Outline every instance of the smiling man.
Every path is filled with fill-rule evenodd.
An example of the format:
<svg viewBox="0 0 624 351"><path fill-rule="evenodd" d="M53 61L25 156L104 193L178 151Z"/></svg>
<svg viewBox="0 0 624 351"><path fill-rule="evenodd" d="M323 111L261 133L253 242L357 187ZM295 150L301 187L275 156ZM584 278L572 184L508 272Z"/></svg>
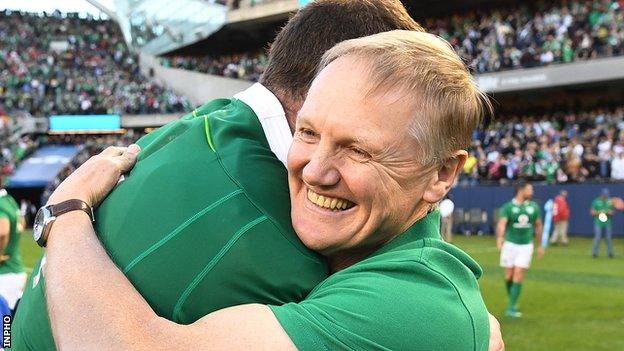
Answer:
<svg viewBox="0 0 624 351"><path fill-rule="evenodd" d="M268 65L260 82L230 99L218 99L207 103L186 116L145 136L139 142L143 150L132 172L95 211L95 228L101 243L115 263L156 313L162 317L181 324L190 324L210 313L227 307L250 303L277 304L302 300L328 273L325 260L302 244L292 230L285 163L296 118L323 53L340 41L394 29L422 30L398 0L320 0L311 3L299 11L280 32L271 46ZM36 267L13 325L13 345L19 350L53 350L55 346L47 310L64 307L46 303L46 262L44 258ZM308 45L301 45L303 37Z"/></svg>
<svg viewBox="0 0 624 351"><path fill-rule="evenodd" d="M339 349L488 350L488 317L475 279L482 273L477 264L457 248L443 242L439 236L439 215L434 205L445 196L464 164L472 131L491 108L484 95L477 88L462 62L445 41L425 33L395 31L340 43L327 53L299 115L288 162L293 224L298 236L306 246L328 256L333 274L315 288L302 302L277 305L250 304L226 308L212 313L187 326L159 318L111 261L96 238L90 218L83 211L72 211L59 217L49 233L46 293L52 306L51 322L60 349L82 349L86 345L94 349L267 349ZM114 184L119 174L131 168L139 150L134 146L126 149L110 149L86 163L70 176L50 198L51 203L77 199L93 204L101 200Z"/></svg>

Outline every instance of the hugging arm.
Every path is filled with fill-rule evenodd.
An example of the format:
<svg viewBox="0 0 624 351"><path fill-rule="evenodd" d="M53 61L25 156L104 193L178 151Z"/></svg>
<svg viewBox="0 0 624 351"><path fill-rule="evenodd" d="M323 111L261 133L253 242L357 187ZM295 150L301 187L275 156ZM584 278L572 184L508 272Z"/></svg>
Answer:
<svg viewBox="0 0 624 351"><path fill-rule="evenodd" d="M59 216L52 226L48 239L46 273L46 292L52 331L58 348L64 350L82 350L87 346L92 349L165 350L173 348L181 350L223 349L234 350L296 350L295 346L271 310L266 305L252 304L236 306L214 312L189 325L181 325L162 318L157 315L108 256L95 234L94 228L88 215L81 211L74 211ZM134 164L138 148L110 148L88 161L65 180L51 196L49 203L55 203L74 198L80 199L95 206L111 191L120 175L128 171ZM491 331L490 350L495 351L503 350L499 324L490 318Z"/></svg>

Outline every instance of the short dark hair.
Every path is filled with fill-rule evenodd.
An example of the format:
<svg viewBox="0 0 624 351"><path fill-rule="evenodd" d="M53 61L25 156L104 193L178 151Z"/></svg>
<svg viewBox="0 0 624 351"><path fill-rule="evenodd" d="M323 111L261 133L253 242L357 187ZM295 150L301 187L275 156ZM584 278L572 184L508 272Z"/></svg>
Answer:
<svg viewBox="0 0 624 351"><path fill-rule="evenodd" d="M517 194L527 186L531 184L527 181L521 180L517 182L515 186L515 194Z"/></svg>
<svg viewBox="0 0 624 351"><path fill-rule="evenodd" d="M272 91L287 94L288 98L296 101L305 99L308 90L313 80L322 55L336 44L345 40L357 38L397 29L405 30L424 31L422 27L410 17L405 8L399 0L317 0L300 9L287 23L278 34L276 38L270 47L268 63L260 82Z"/></svg>

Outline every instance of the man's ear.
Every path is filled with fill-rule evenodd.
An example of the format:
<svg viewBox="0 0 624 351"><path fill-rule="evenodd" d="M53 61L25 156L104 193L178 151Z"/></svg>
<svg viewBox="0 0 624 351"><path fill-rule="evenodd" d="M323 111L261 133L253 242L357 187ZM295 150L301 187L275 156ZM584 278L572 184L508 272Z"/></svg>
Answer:
<svg viewBox="0 0 624 351"><path fill-rule="evenodd" d="M434 204L442 200L454 183L458 175L462 170L468 156L467 150L457 150L452 156L448 158L439 166L423 195L424 200L429 203Z"/></svg>

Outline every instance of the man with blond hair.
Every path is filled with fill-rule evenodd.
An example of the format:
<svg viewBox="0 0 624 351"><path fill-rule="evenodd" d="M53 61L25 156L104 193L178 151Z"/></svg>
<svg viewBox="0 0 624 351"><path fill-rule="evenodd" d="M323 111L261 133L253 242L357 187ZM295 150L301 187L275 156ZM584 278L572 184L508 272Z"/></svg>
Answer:
<svg viewBox="0 0 624 351"><path fill-rule="evenodd" d="M269 51L269 62L260 82L228 99L216 99L205 104L184 117L145 136L138 142L143 150L134 169L95 211L95 225L100 241L112 259L158 316L182 324L189 324L212 312L231 306L253 303L278 305L302 300L328 273L326 261L319 255L305 248L293 231L289 214L286 161L296 117L324 52L340 41L395 29L422 30L398 0L319 0L309 4L292 17L277 36ZM36 267L13 324L13 345L20 350L53 350L55 346L47 311L63 306L47 304L45 257ZM34 233L44 232L46 211L42 209ZM52 199L46 209L63 207ZM38 236L40 242L45 241L45 235Z"/></svg>
<svg viewBox="0 0 624 351"><path fill-rule="evenodd" d="M60 348L79 349L86 344L95 349L110 347L121 349L158 349L173 346L178 349L281 350L351 349L488 350L488 316L476 282L482 270L469 256L439 238L439 214L435 206L449 191L466 159L472 131L492 108L484 94L479 91L463 63L446 41L429 34L405 31L392 31L341 43L327 52L297 119L293 144L288 155L288 174L293 225L299 239L309 248L328 257L332 275L316 287L302 302L279 305L248 304L218 310L187 326L159 318L103 251L90 220L82 211L73 211L57 219L48 236L47 292L50 303L64 308L51 309L51 321ZM80 199L97 203L111 188L118 176L133 167L138 151L136 147L108 150L73 173L50 198L56 201ZM78 278L66 269L90 261ZM117 296L114 306L106 301ZM82 328L72 328L78 322Z"/></svg>

